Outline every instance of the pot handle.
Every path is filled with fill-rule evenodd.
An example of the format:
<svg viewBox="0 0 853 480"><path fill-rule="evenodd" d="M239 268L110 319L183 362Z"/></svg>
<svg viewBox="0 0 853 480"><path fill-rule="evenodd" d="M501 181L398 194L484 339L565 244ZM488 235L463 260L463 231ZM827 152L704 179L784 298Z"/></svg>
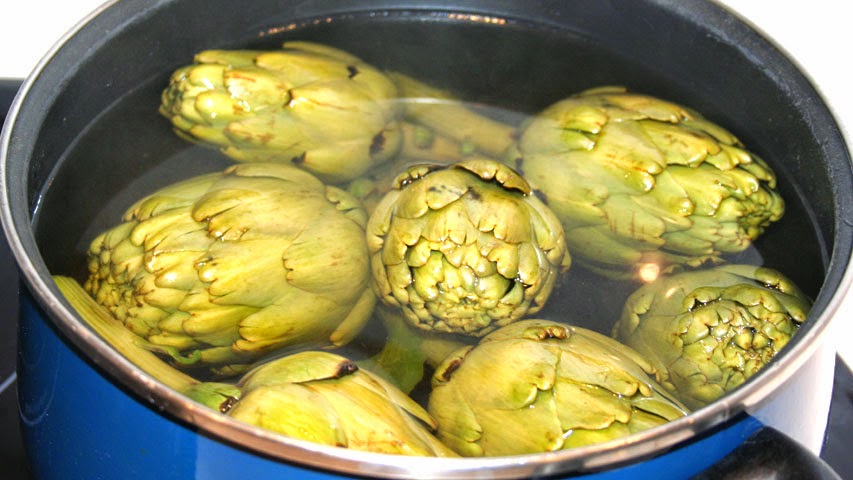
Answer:
<svg viewBox="0 0 853 480"><path fill-rule="evenodd" d="M694 477L693 480L717 480L721 479L740 480L754 480L772 478L783 480L790 479L841 480L840 476L823 460L787 435L771 427L764 426L759 429L728 455L705 471Z"/></svg>

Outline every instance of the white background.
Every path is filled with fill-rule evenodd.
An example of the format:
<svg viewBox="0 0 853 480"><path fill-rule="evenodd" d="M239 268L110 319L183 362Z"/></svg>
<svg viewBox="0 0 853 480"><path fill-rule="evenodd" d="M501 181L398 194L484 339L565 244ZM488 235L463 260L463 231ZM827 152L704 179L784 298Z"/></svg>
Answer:
<svg viewBox="0 0 853 480"><path fill-rule="evenodd" d="M848 12L848 2L835 0L721 0L778 44L811 78L833 110L839 122L846 131L849 145L853 126L853 86L850 50L853 45L851 18ZM62 35L101 4L101 0L68 0L60 2L53 0L4 0L0 30L0 44L2 51L0 62L0 78L23 78L32 70L40 59ZM848 365L853 365L853 298L832 323L832 339L838 344L839 352Z"/></svg>

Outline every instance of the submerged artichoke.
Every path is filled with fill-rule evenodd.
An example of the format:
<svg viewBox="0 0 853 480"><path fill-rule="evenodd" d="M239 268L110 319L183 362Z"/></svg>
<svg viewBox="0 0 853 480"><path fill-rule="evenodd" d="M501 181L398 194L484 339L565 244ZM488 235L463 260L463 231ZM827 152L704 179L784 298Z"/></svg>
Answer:
<svg viewBox="0 0 853 480"><path fill-rule="evenodd" d="M372 167L391 158L402 143L398 122L401 112L394 83L383 73L350 54L334 48L309 42L287 42L280 50L268 51L240 50L231 51L215 50L201 52L195 56L195 64L174 71L168 86L162 93L161 113L170 119L177 132L190 139L218 147L227 155L239 161L292 162L314 173L325 181L333 182L354 179Z"/></svg>
<svg viewBox="0 0 853 480"><path fill-rule="evenodd" d="M483 158L475 152L469 151L460 143L438 134L426 127L405 122L400 126L403 133L403 144L398 155L390 161L345 185L346 190L360 200L362 204L370 215L381 199L394 188L395 181L401 172L405 172L408 168L426 163L438 165L450 165L466 159Z"/></svg>
<svg viewBox="0 0 853 480"><path fill-rule="evenodd" d="M546 452L587 445L612 439L657 426L687 414L687 410L649 377L655 370L633 350L607 337L588 330L545 320L522 320L495 331L483 338L477 346L462 349L447 359L434 373L428 409L438 422L438 437L461 456L494 456Z"/></svg>
<svg viewBox="0 0 853 480"><path fill-rule="evenodd" d="M544 194L547 203L562 221L568 245L578 262L597 271L621 277L644 272L666 271L673 264L697 266L706 262L718 262L723 254L743 251L772 223L784 214L784 202L775 190L776 179L770 168L758 157L750 152L729 132L685 108L670 102L612 87L587 91L554 104L532 120L523 131L515 152L510 158L533 186Z"/></svg>
<svg viewBox="0 0 853 480"><path fill-rule="evenodd" d="M741 384L765 365L785 346L804 321L811 306L810 301L791 281L773 269L742 265L727 265L704 271L688 272L661 278L642 287L629 297L620 319L613 329L614 337L634 348L649 359L657 368L660 382L691 408L698 408L715 400Z"/></svg>
<svg viewBox="0 0 853 480"><path fill-rule="evenodd" d="M221 384L201 384L189 392L191 396L239 420L291 437L327 445L382 453L427 456L457 456L432 435L436 427L434 419L414 401L388 383L345 358L328 352L304 351L263 364L247 373L235 387Z"/></svg>
<svg viewBox="0 0 853 480"><path fill-rule="evenodd" d="M89 275L85 288L131 330L148 342L150 348L168 354L182 365L211 366L225 374L241 370L248 363L273 350L290 345L343 345L357 335L371 314L376 299L368 284L370 274L364 232L366 213L348 193L326 185L310 174L291 165L254 163L234 166L221 173L207 174L174 184L138 201L126 213L121 224L94 238L89 251Z"/></svg>
<svg viewBox="0 0 853 480"><path fill-rule="evenodd" d="M411 325L427 330L478 336L539 310L547 299L560 273L569 267L570 260L559 223L552 213L533 195L524 179L503 164L483 159L471 159L449 166L425 165L413 167L397 178L394 189L381 200L371 215L367 227L368 246L371 256L374 289L384 303L401 308Z"/></svg>
<svg viewBox="0 0 853 480"><path fill-rule="evenodd" d="M516 140L517 130L514 126L492 119L472 109L475 105L464 102L451 93L397 72L390 72L389 76L395 83L405 106L404 115L408 121L431 130L440 138L459 143L466 152L499 158L504 156Z"/></svg>

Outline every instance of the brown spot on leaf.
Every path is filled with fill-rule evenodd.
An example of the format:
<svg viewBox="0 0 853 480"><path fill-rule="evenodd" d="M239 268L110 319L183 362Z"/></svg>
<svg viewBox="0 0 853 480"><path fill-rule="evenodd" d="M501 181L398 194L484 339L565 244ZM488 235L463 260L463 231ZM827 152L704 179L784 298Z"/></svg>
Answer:
<svg viewBox="0 0 853 480"><path fill-rule="evenodd" d="M354 373L359 370L358 366L354 362L348 361L344 361L339 365L338 369L335 374L335 378L340 378Z"/></svg>
<svg viewBox="0 0 853 480"><path fill-rule="evenodd" d="M448 382L451 378L453 373L460 367L462 363L462 359L455 359L447 366L441 374L441 379Z"/></svg>
<svg viewBox="0 0 853 480"><path fill-rule="evenodd" d="M371 144L369 148L369 152L371 156L381 153L384 147L386 140L384 134L381 132L372 138Z"/></svg>
<svg viewBox="0 0 853 480"><path fill-rule="evenodd" d="M222 413L227 413L237 402L237 398L229 396L219 405L219 411Z"/></svg>
<svg viewBox="0 0 853 480"><path fill-rule="evenodd" d="M297 165L299 165L304 164L306 160L307 152L303 152L298 156L291 158L291 162Z"/></svg>
<svg viewBox="0 0 853 480"><path fill-rule="evenodd" d="M232 70L232 71L228 73L228 76L233 78L237 78L241 80L250 82L255 83L257 79L253 77L255 76L241 74L239 71Z"/></svg>

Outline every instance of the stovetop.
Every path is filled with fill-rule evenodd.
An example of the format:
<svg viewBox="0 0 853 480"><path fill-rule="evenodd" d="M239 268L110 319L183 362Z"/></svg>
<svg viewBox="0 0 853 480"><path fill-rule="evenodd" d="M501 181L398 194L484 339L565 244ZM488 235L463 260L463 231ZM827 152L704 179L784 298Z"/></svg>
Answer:
<svg viewBox="0 0 853 480"><path fill-rule="evenodd" d="M19 423L16 390L16 332L18 310L17 299L19 284L16 268L4 236L0 241L0 304L4 309L4 315L0 315L0 478L12 480L29 479ZM853 439L853 373L839 357L836 363L835 379L827 433L821 457L843 478L853 478L853 458L850 454L850 444ZM20 81L0 79L0 111L4 117L19 85Z"/></svg>

